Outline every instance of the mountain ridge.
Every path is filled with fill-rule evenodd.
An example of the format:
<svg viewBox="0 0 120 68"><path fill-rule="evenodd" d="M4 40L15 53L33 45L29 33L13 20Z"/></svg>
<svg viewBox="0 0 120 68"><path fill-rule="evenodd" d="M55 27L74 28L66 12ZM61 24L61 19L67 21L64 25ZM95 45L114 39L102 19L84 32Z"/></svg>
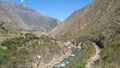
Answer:
<svg viewBox="0 0 120 68"><path fill-rule="evenodd" d="M14 3L9 3L3 2L1 3L0 4L0 10L3 12L0 14L3 14L7 16L6 19L12 20L11 21L11 22L26 30L34 30L39 31L48 32L53 28L56 26L57 26L57 25L60 21L54 18L47 16L43 15L28 7L21 4L22 5L18 5ZM4 18L6 18L1 15L1 19L2 17ZM0 20L2 21L3 19Z"/></svg>
<svg viewBox="0 0 120 68"><path fill-rule="evenodd" d="M110 15L107 14L113 13L113 14L111 14L113 17L115 14L118 14L119 15L119 10L116 10L119 9L119 2L117 2L117 0L109 1L109 0L106 1L101 1L101 3L99 2L99 0L95 0L96 1L88 6L85 7L86 8L80 9L75 11L75 13L72 14L71 16L68 17L63 24L60 25L58 25L58 27L56 27L56 29L53 29L53 31L50 32L50 34L56 35L57 36L57 35L61 35L62 34L62 35L68 34L69 35L70 34L78 33L78 31L83 31L86 28L86 29L89 29L87 28L89 25L97 25L100 21L99 20L103 19L103 16L105 16L106 15L107 16L108 15L108 17L106 17L108 19L108 17L110 18ZM117 18L119 20L119 16L116 15L116 21L115 22L117 22ZM103 24L104 25L104 23L100 23L99 25L103 26L101 24ZM100 4L103 3L102 7ZM105 7L110 7L106 9ZM96 23L92 23L92 22L96 22ZM104 2L106 2L105 4ZM115 5L115 3L117 4ZM97 5L96 7L95 5ZM107 11L108 13L106 13ZM71 31L73 31L72 33ZM111 10L109 11L109 10ZM97 23L97 22L99 22ZM62 28L60 29L60 28ZM59 32L57 33L57 32ZM107 4L106 4L107 3ZM114 6L115 5L115 6ZM113 7L112 6L113 6ZM104 8L103 7L104 7ZM114 7L114 8L113 7ZM118 12L117 11L118 11ZM116 12L116 13L115 12ZM112 18L112 17L111 17ZM115 18L114 18L115 19ZM90 28L90 27L89 27ZM55 33L55 34L54 34Z"/></svg>

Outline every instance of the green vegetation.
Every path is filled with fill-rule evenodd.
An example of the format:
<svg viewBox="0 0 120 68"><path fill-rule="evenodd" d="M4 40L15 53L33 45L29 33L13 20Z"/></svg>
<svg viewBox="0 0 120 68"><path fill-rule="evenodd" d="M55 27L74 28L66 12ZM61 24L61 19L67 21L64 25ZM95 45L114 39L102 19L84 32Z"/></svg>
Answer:
<svg viewBox="0 0 120 68"><path fill-rule="evenodd" d="M94 0L96 1L92 4L84 8L77 11L67 19L63 25L55 31L59 33L52 32L55 33L58 40L62 41L66 41L74 39L76 44L82 41L84 42L84 45L82 47L83 53L79 56L73 61L69 63L66 67L67 68L85 68L85 66L89 58L94 54L95 54L95 49L93 45L92 46L92 42L96 43L98 46L102 46L101 51L101 58L95 63L93 67L96 68L119 68L120 66L120 21L120 1L118 0ZM31 64L37 60L39 64L41 60L42 61L46 63L50 60L53 59L54 55L63 53L60 51L64 51L65 53L64 47L56 46L59 45L56 41L56 40L48 36L42 35L41 37L37 37L34 35L30 33L25 33L27 34L16 37L7 39L5 38L4 37L8 35L2 36L0 36L0 38L2 38L6 39L6 40L0 40L1 41L2 41L0 47L0 67L5 68L17 68L20 64L20 67L19 68L33 68ZM16 25L15 25L9 22L5 22L4 21L0 22L0 33L4 34L15 33L17 34L22 29L18 28L17 30ZM19 16L23 18L26 16L25 20L24 18L23 20L29 25L33 23L34 21L39 22L39 20L36 20L36 17L30 20L27 20L30 18L24 14L19 13ZM47 29L51 29L51 28L56 26L58 24L52 24L53 26L49 27L50 23L46 29L47 32L48 30ZM36 54L37 56L38 54L42 57L40 60L35 58ZM34 23L34 26L38 26L42 23ZM55 21L49 20L45 20L51 22L56 22L56 19ZM41 28L37 27L35 27L33 28L38 30ZM45 26L47 25L42 25ZM63 29L58 29L61 28ZM24 66L27 65L29 66Z"/></svg>
<svg viewBox="0 0 120 68"><path fill-rule="evenodd" d="M8 39L4 40L1 44L2 46L6 46L8 49L13 50L14 50L18 47L22 46L22 45L28 40L23 38L25 37L18 37L16 38Z"/></svg>
<svg viewBox="0 0 120 68"><path fill-rule="evenodd" d="M2 65L6 63L7 61L11 61L16 59L19 55L19 54L23 54L20 52L17 52L17 48L22 47L24 45L26 45L24 44L32 38L29 37L33 37L31 33L27 38L26 33L24 38L24 36L20 36L18 37L5 39L5 40L1 42L0 49L0 67L4 67ZM14 54L13 55L13 53L14 53ZM16 54L17 54L17 55L16 56ZM24 56L25 55L23 55L23 56Z"/></svg>
<svg viewBox="0 0 120 68"><path fill-rule="evenodd" d="M35 35L31 33L25 33L27 34L22 34L18 36L13 38L9 38L2 41L0 47L0 68L18 68L18 67L22 68L20 67L25 68L30 68L34 66L32 64L35 62L37 62L42 63L40 62L46 63L50 61L52 58L53 60L54 55L61 55L64 50L64 47L58 45L61 45L57 43L56 40L48 36L43 35L39 37L38 37ZM42 58L40 59L36 58L39 54Z"/></svg>
<svg viewBox="0 0 120 68"><path fill-rule="evenodd" d="M79 56L77 56L77 58L73 61L69 63L66 67L67 68L85 68L85 66L89 58L95 54L95 47L93 45L90 41L88 41L84 44L83 48L82 46L84 52Z"/></svg>
<svg viewBox="0 0 120 68"><path fill-rule="evenodd" d="M21 46L25 45L25 43L33 39L34 39L38 38L34 35L29 33L26 33L25 36L21 36L13 38L7 39L4 40L1 44L1 46L5 46L6 47L10 50L15 50L19 47L23 47Z"/></svg>
<svg viewBox="0 0 120 68"><path fill-rule="evenodd" d="M118 39L114 41L107 44L104 44L105 47L102 49L101 58L98 62L94 67L97 68L101 67L104 68L115 68L119 67L120 59L120 39Z"/></svg>
<svg viewBox="0 0 120 68"><path fill-rule="evenodd" d="M120 6L120 1L118 0L111 1L109 0L96 0L90 5L89 5L82 9L78 10L69 17L62 26L66 28L62 28L60 32L59 30L61 29L58 29L59 32L57 34L56 32L56 37L61 40L69 40L73 39L78 40L76 39L80 38L80 41L86 41L88 40L96 43L101 46L103 47L101 49L102 51L100 55L101 55L101 59L97 62L96 63L94 68L119 68L120 66L120 59L119 61L120 53L120 10L119 12ZM83 64L83 68L84 68L84 65L86 62L84 62L83 57L82 59L81 57L77 60L81 62L75 62L73 66L74 66L74 68L77 68L80 63ZM85 53L81 56L86 55L87 55L86 51L83 52ZM88 59L84 60L86 61ZM57 30L55 31L57 32ZM87 52L89 52L88 50ZM75 66L76 64L76 67Z"/></svg>

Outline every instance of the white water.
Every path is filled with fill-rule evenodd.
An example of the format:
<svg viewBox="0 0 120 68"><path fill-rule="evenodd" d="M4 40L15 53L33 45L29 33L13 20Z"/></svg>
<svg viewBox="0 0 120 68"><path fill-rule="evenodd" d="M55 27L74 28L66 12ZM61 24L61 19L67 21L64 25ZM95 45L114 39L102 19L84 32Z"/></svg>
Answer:
<svg viewBox="0 0 120 68"><path fill-rule="evenodd" d="M71 49L72 53L71 55L66 58L64 58L64 60L62 62L55 64L53 68L65 68L66 64L68 64L76 58L77 56L81 54L81 53L80 49L73 47L68 46L70 47L67 48Z"/></svg>

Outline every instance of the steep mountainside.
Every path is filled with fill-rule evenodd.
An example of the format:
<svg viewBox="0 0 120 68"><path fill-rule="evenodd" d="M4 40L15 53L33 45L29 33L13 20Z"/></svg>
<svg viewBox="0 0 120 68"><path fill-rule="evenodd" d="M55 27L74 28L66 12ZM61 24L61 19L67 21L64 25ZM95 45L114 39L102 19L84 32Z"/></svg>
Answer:
<svg viewBox="0 0 120 68"><path fill-rule="evenodd" d="M65 35L69 36L70 35L71 37L74 36L74 38L76 33L77 34L76 36L87 36L85 35L89 36L88 35L97 34L95 33L98 31L100 33L96 33L99 34L104 34L110 32L111 32L112 34L113 30L119 33L120 15L119 17L120 11L119 5L120 7L120 1L118 0L105 0L107 1L101 0L95 0L95 2L94 3L89 5L82 9L76 11L66 20L65 21L65 22L57 27L51 31L51 34L53 34L57 36L57 35L59 36L60 35L65 36ZM96 35L92 35L94 36Z"/></svg>
<svg viewBox="0 0 120 68"><path fill-rule="evenodd" d="M9 23L15 24L24 29L25 30L36 30L48 32L49 31L56 26L57 26L58 22L59 22L58 20L51 17L45 16L38 13L34 10L33 10L25 5L24 4L18 5L17 5L13 3L6 3L2 2L1 4L0 2L0 21L7 22L11 22Z"/></svg>
<svg viewBox="0 0 120 68"><path fill-rule="evenodd" d="M58 39L67 40L75 39L77 44L78 43L81 41L85 41L84 42L87 40L93 42L94 42L101 48L102 48L101 58L97 63L95 66L95 68L119 68L120 66L120 58L119 60L120 55L119 50L120 52L120 1L118 0L96 0L91 4L82 9L75 11L65 22L54 29L49 33L57 37ZM76 62L77 63L73 62L71 65L71 67L73 63L73 67L73 68L79 68L79 65L76 65L77 64L80 64L77 62L81 62L81 61L77 59ZM76 67L74 67L75 65L78 66ZM83 58L85 58L84 56Z"/></svg>

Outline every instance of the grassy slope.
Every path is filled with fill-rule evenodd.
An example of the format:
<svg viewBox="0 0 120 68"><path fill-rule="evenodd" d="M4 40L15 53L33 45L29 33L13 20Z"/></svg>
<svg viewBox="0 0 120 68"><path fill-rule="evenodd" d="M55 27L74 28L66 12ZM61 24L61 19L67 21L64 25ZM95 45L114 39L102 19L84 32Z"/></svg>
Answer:
<svg viewBox="0 0 120 68"><path fill-rule="evenodd" d="M59 33L57 35L58 37L62 35L62 38L66 37L64 38L68 39L77 38L83 36L93 38L97 38L101 35L106 35L114 33L114 31L118 31L119 33L119 23L118 25L117 20L119 20L120 18L119 13L120 13L119 9L120 9L119 7L120 5L118 0L115 0L115 2L109 2L109 0L105 1L101 1L97 0L92 4L83 9L77 11L72 15L65 21L65 25L62 25L67 27L62 29L65 29L63 30Z"/></svg>
<svg viewBox="0 0 120 68"><path fill-rule="evenodd" d="M0 49L0 68L13 68L17 67L16 68L20 67L21 68L21 67L24 68L29 68L34 67L33 63L35 62L38 65L43 62L44 63L48 63L52 58L53 60L53 56L56 57L54 56L58 56L62 54L63 54L64 48L62 46L58 46L61 45L57 43L56 40L53 39L53 38L46 36L42 35L41 37L37 37L34 35L27 33L27 34L12 38L8 39L5 40L1 42ZM41 57L41 59L36 58L39 54Z"/></svg>
<svg viewBox="0 0 120 68"><path fill-rule="evenodd" d="M101 58L98 62L98 64L97 62L94 66L94 68L100 68L98 67L105 68L119 68L120 67L119 64L120 66L120 61L119 56L120 58L120 52L119 54L120 50L120 39L118 39L114 41L103 45L106 46L102 49Z"/></svg>
<svg viewBox="0 0 120 68"><path fill-rule="evenodd" d="M95 66L99 68L99 66L103 68L110 68L112 66L116 67L119 66L120 60L117 59L120 57L120 52L119 54L120 48L119 50L120 46L119 47L120 43L120 25L120 1L118 0L96 0L94 3L81 10L76 11L76 12L65 21L65 25L61 26L63 27L66 26L61 32L57 34L57 36L61 41L61 39L66 40L75 39L80 42L80 41L84 40L88 40L98 43L96 42L100 42L103 47L101 55L102 58L100 60ZM76 62L75 65L79 65L80 64ZM82 60L81 62L83 62ZM73 68L75 68L74 66ZM115 62L112 62L113 61Z"/></svg>

